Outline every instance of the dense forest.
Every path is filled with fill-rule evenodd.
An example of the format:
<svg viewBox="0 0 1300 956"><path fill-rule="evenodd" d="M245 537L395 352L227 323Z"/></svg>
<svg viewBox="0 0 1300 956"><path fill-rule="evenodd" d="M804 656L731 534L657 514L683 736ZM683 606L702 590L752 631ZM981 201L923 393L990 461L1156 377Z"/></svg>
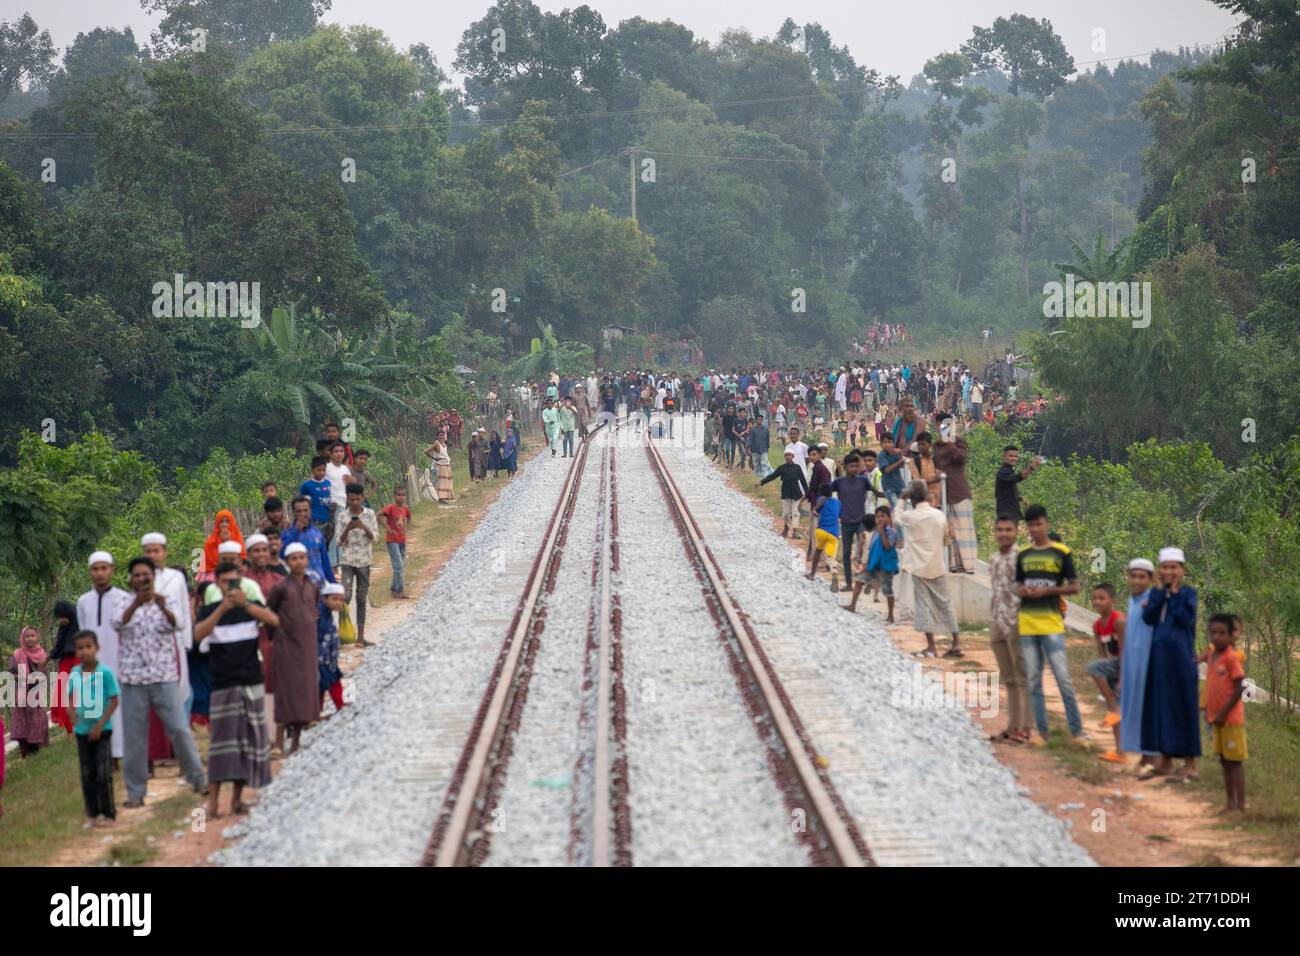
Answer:
<svg viewBox="0 0 1300 956"><path fill-rule="evenodd" d="M874 321L905 322L920 354L938 358L992 329L995 343L1034 349L1042 386L1065 394L1059 440L1110 457L1143 438L1206 438L1229 461L1243 456L1242 419L1252 419L1259 443L1285 440L1293 424L1285 397L1300 368L1295 339L1300 291L1296 124L1300 43L1293 6L1284 0L1213 0L1245 18L1237 35L1220 47L1152 53L1148 60L1075 64L1049 22L1014 14L973 28L959 50L938 51L910 81L879 75L817 25L785 20L766 38L733 29L711 43L676 23L635 18L609 25L589 6L548 14L527 0L502 0L463 30L454 67L466 80L454 87L423 44L401 51L375 28L320 24L330 0L250 4L211 0L141 0L163 18L148 41L109 25L79 35L62 56L28 15L0 30L0 344L1 454L12 462L20 433L52 422L71 436L94 427L165 467L200 462L215 445L235 453L298 446L324 414L395 422L465 398L453 364L477 368L481 379L519 374L530 347L585 365L608 324L702 343L708 363L843 361L849 341ZM1155 322L1144 330L1116 320L1043 319L1043 285L1069 272L1098 281L1138 279L1154 284ZM177 282L259 282L264 322L255 329L197 307L160 317L155 284Z"/></svg>

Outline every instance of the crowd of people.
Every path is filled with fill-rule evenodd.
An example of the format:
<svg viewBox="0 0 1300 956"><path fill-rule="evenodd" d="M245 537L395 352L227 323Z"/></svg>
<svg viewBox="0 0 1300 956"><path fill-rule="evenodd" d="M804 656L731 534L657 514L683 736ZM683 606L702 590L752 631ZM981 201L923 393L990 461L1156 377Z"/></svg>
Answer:
<svg viewBox="0 0 1300 956"><path fill-rule="evenodd" d="M276 751L296 750L303 727L321 718L326 696L341 709L340 628L364 644L373 547L382 525L392 568L391 595L403 600L408 510L404 485L378 514L368 504L376 489L365 450L353 450L330 424L288 509L271 482L263 486L263 522L245 539L231 510L217 512L195 580L168 562L167 538L147 533L126 568L129 591L116 586L114 556L98 550L88 559L92 588L76 602L56 605L58 632L48 653L36 628L25 627L8 669L31 694L13 713L12 735L25 759L48 743L50 722L77 737L88 827L114 820L111 774L118 760L124 768L128 807L142 805L154 761L175 757L187 782L209 794L209 814L218 815L220 783L232 782L231 809L242 811L244 787L263 787L270 779L273 722ZM552 457L570 457L596 421L609 422L623 410L633 427L671 436L678 415L701 415L705 453L725 469L752 471L759 485L779 481L784 536L806 540L806 574L815 580L824 561L834 591L851 592L850 613L868 590L895 623L895 578L908 572L914 626L927 640L917 658L938 657L937 634L950 636L943 658L965 656L944 578L977 570L977 542L965 431L1003 415L1038 414L1047 399L1018 398L1015 383L986 382L959 361L869 365L851 362L839 368L739 368L693 375L637 370L577 376L552 372L544 382L519 387L513 400L536 413ZM1211 618L1205 697L1197 704L1196 590L1186 584L1182 551L1166 547L1155 564L1140 557L1129 563L1127 613L1119 611L1109 584L1091 589L1099 656L1087 669L1108 707L1105 722L1116 742L1100 759L1123 765L1136 752L1139 775L1193 780L1201 750L1198 711L1211 727L1214 751L1223 760L1230 809L1244 808L1244 669L1235 648L1242 622L1225 614ZM1056 679L1071 737L1087 740L1065 652L1066 597L1081 590L1071 550L1050 528L1042 505L1026 506L1018 488L1043 462L1036 456L1020 467L1020 448L1008 444L995 480L995 549L989 559L991 644L1008 697L1008 723L995 742L1045 744L1049 731L1043 684L1045 665ZM520 422L509 405L502 432L479 427L468 433L467 454L471 480L517 471ZM435 500L454 501L450 449L460 447L466 422L453 409L430 417L437 436L426 449ZM209 737L207 768L200 760L190 727L206 724ZM783 447L780 465L769 463L773 439ZM37 692L50 674L58 675L48 696Z"/></svg>
<svg viewBox="0 0 1300 956"><path fill-rule="evenodd" d="M869 356L873 350L881 350L906 344L910 340L903 323L897 323L893 324L881 322L871 324L867 330L863 342L855 336L851 342L851 350L854 355Z"/></svg>
<svg viewBox="0 0 1300 956"><path fill-rule="evenodd" d="M116 769L123 772L127 807L142 807L156 762L175 759L186 782L208 796L207 815L219 816L221 784L231 782L230 810L243 812L245 787L261 788L270 781L272 756L297 750L302 729L345 706L339 653L344 636L365 645L366 613L375 545L382 527L392 570L390 596L405 600L406 531L411 517L403 484L392 489L392 502L376 512L368 501L376 489L367 451L352 448L329 424L307 474L286 506L273 481L263 484L260 524L246 537L231 509L218 511L193 574L172 562L165 533L149 531L123 569L109 550L94 550L87 563L92 587L76 601L56 604L57 633L48 652L36 626L24 627L10 666L19 693L9 729L22 758L39 758L54 729L76 736L87 827L112 825L117 815L111 779ZM206 727L208 744L205 767L194 736L198 727Z"/></svg>
<svg viewBox="0 0 1300 956"><path fill-rule="evenodd" d="M978 546L964 434L1000 406L999 383L986 384L960 364L924 363L885 368L846 367L803 371L753 369L705 376L695 382L694 397L707 413L704 450L725 468L752 470L759 485L780 481L783 536L801 537L806 525L808 578L815 579L824 558L835 590L853 592L847 609L854 613L865 590L886 601L887 623L895 623L894 578L907 571L912 594L913 627L926 637L917 659L940 657L935 635L949 635L946 659L965 656L945 579L949 574L975 572ZM1104 582L1091 589L1099 657L1086 669L1108 707L1103 726L1114 734L1115 745L1098 756L1105 761L1126 766L1136 753L1139 777L1195 780L1204 721L1223 766L1229 810L1244 809L1244 667L1235 646L1241 635L1241 618L1219 613L1208 622L1210 646L1199 658L1195 651L1197 593L1185 580L1185 558L1180 548L1162 548L1157 563L1137 557L1129 565L1127 614L1116 609L1114 589ZM995 480L995 549L989 560L991 644L1008 697L1009 725L992 740L1045 746L1049 731L1042 672L1049 667L1062 697L1069 734L1082 745L1087 741L1065 650L1067 597L1082 590L1071 550L1050 527L1045 507L1024 502L1019 485L1044 463L1040 455L1021 465L1021 449L1007 444ZM770 467L771 427L783 445L783 463ZM1198 663L1207 666L1204 694L1198 699ZM1032 415L1047 405L1041 397L1029 405ZM849 448L836 463L832 448Z"/></svg>

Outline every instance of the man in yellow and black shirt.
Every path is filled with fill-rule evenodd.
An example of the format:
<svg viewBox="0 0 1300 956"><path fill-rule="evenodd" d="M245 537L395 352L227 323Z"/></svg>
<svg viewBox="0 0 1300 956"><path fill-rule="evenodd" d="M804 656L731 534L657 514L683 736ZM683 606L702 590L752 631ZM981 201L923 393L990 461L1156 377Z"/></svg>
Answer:
<svg viewBox="0 0 1300 956"><path fill-rule="evenodd" d="M1070 732L1077 742L1086 740L1066 657L1063 597L1080 591L1071 550L1065 544L1049 538L1046 509L1041 505L1032 505L1026 510L1025 517L1031 543L1017 554L1015 576L1021 601L1018 617L1020 642L1028 679L1031 702L1038 733L1033 743L1045 746L1048 727L1042 683L1042 673L1044 658L1051 668L1061 694Z"/></svg>

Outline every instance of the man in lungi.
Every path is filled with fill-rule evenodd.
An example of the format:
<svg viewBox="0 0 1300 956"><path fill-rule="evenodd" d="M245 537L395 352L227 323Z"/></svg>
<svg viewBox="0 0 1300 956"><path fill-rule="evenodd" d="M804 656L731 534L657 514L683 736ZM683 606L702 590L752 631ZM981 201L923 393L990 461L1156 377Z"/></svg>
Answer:
<svg viewBox="0 0 1300 956"><path fill-rule="evenodd" d="M935 640L935 632L951 633L951 646L943 656L953 658L965 656L960 648L957 621L947 594L944 579L947 572L945 554L950 535L946 516L930 504L926 481L917 480L910 483L904 497L913 504L913 508L901 510L894 520L904 531L904 545L900 557L900 570L908 572L912 578L914 606L914 627L925 634L927 647L912 654L919 658L934 658L938 656Z"/></svg>
<svg viewBox="0 0 1300 956"><path fill-rule="evenodd" d="M953 416L942 415L939 424L939 437L933 448L934 463L944 481L946 511L951 527L951 566L953 570L974 574L977 556L977 540L974 517L972 492L966 475L967 445L965 438L955 433L957 421Z"/></svg>
<svg viewBox="0 0 1300 956"><path fill-rule="evenodd" d="M221 782L232 781L231 813L240 814L246 809L242 799L244 786L260 789L271 782L270 743L267 728L262 667L258 651L259 626L279 627L279 616L265 606L264 594L255 580L243 577L236 557L223 560L216 568L216 580L205 589L194 632L201 653L208 654L213 681L210 708L209 783L208 816L218 818Z"/></svg>

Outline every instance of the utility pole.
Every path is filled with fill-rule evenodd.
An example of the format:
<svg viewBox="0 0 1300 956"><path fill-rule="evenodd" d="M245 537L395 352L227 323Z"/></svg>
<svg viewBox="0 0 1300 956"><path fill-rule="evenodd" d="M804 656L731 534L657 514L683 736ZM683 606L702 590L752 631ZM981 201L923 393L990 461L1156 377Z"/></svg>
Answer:
<svg viewBox="0 0 1300 956"><path fill-rule="evenodd" d="M628 150L630 166L631 202L631 217L635 223L637 218L636 196L637 192L636 175L635 147L629 146Z"/></svg>

